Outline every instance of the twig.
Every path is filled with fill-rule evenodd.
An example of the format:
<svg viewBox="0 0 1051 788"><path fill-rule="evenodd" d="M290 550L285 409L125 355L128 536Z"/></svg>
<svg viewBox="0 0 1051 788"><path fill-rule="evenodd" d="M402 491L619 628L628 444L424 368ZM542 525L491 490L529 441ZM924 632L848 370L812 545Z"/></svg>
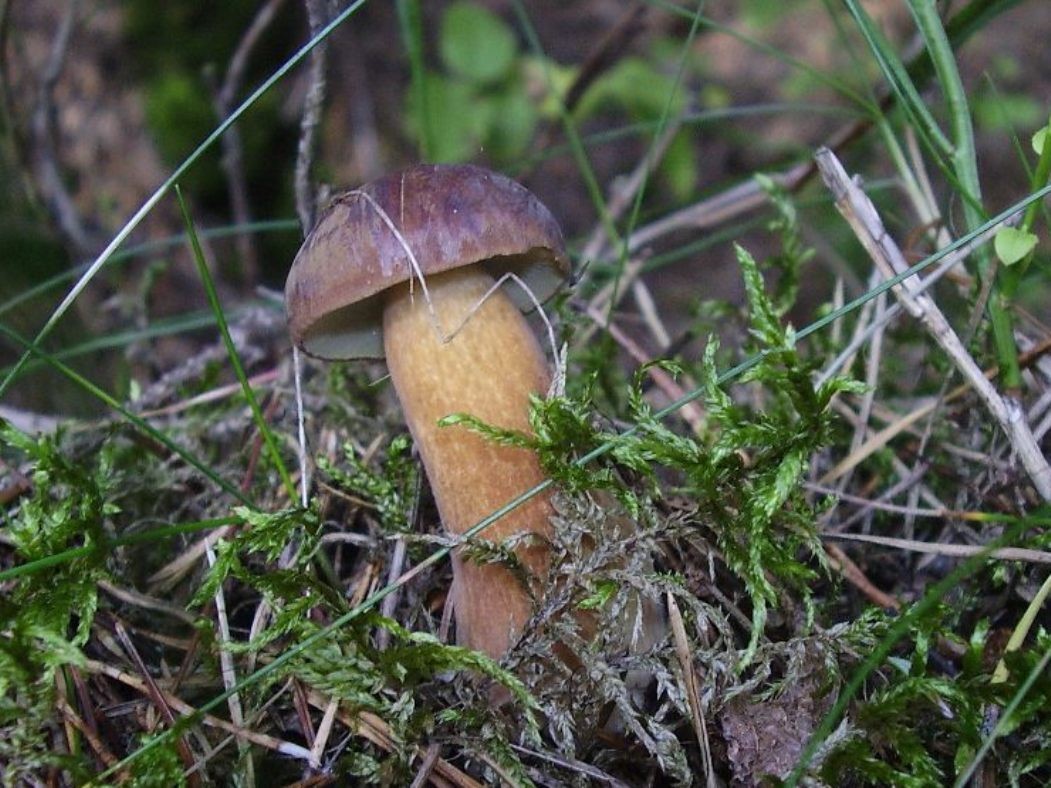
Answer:
<svg viewBox="0 0 1051 788"><path fill-rule="evenodd" d="M642 18L646 10L643 4L636 2L585 57L572 84L568 88L563 101L565 112L571 113L592 84L604 73L614 65L632 41L642 30ZM538 136L534 150L543 151L550 147L553 141L556 127L552 124ZM528 178L534 164L526 171L519 174L523 180Z"/></svg>
<svg viewBox="0 0 1051 788"><path fill-rule="evenodd" d="M234 691L237 685L237 677L232 655L228 648L231 639L228 618L226 612L225 594L220 583L214 596L214 600L219 637L218 643L220 667L224 688L230 694L227 700L231 721L239 727L244 727L244 719L239 692ZM206 554L209 567L214 568L216 557L212 545L207 545ZM249 785L254 785L254 774L249 766L248 774L242 776ZM238 747L243 757L246 753L246 743L239 740Z"/></svg>
<svg viewBox="0 0 1051 788"><path fill-rule="evenodd" d="M934 411L938 407L961 397L971 389L967 384L963 384L943 396L930 398L912 412L900 418L896 418L885 428L872 436L818 480L819 484L828 483L840 477L886 444L897 435L910 428L917 422ZM1019 359L1019 366L1024 369L1040 359L1051 347L1051 338L1022 354ZM831 369L837 368L834 362L818 379L822 382L832 376ZM998 373L998 368L994 367L984 373L987 378L994 379ZM892 309L895 315L900 308L896 305Z"/></svg>
<svg viewBox="0 0 1051 788"><path fill-rule="evenodd" d="M671 592L667 592L666 599L669 616L669 621L677 656L683 676L685 694L691 717L692 724L701 750L705 774L706 785L711 788L717 785L714 771L709 738L700 691L692 654L681 612Z"/></svg>
<svg viewBox="0 0 1051 788"><path fill-rule="evenodd" d="M855 422L855 429L851 439L848 455L856 451L864 442L866 434L870 429L870 421L882 358L883 337L886 321L882 319L887 312L886 295L882 294L873 301L867 302L862 308L858 323L858 330L854 336L863 333L871 336L870 349L866 364L866 390L862 397ZM844 474L839 480L839 489L845 489L850 479L849 474ZM878 272L873 271L869 281L869 287L875 287L878 283ZM880 328L870 333L864 329L865 323L870 320L870 324Z"/></svg>
<svg viewBox="0 0 1051 788"><path fill-rule="evenodd" d="M955 558L966 558L985 553L989 558L1004 561L1019 561L1038 564L1051 564L1051 552L1022 548L1005 547L988 550L985 546L921 542L921 541L861 534L823 533L822 537L828 539L839 539L864 542L915 552Z"/></svg>
<svg viewBox="0 0 1051 788"><path fill-rule="evenodd" d="M628 784L603 771L591 764L549 752L532 749L513 743L509 746L514 750L523 755L553 764L567 770L581 774L600 784L606 785L612 788L631 788Z"/></svg>
<svg viewBox="0 0 1051 788"><path fill-rule="evenodd" d="M607 214L610 220L617 220L637 197L639 191L662 160L669 146L681 129L682 117L680 116L668 125L658 139L654 141L632 173L622 180L616 179L606 207ZM600 222L594 229L590 238L581 251L581 260L588 261L598 258L605 250L610 240L605 231L605 222Z"/></svg>
<svg viewBox="0 0 1051 788"><path fill-rule="evenodd" d="M295 397L297 430L297 459L300 471L300 506L306 509L309 503L310 477L310 469L305 427L305 414L302 390L302 363L299 349L293 345L292 351L293 357L293 370Z"/></svg>
<svg viewBox="0 0 1051 788"><path fill-rule="evenodd" d="M832 564L845 579L859 589L871 601L879 607L886 610L900 610L900 604L897 599L887 594L873 584L864 573L842 549L835 545L825 545L826 552Z"/></svg>
<svg viewBox="0 0 1051 788"><path fill-rule="evenodd" d="M392 582L402 573L407 552L406 540L400 536L395 538L395 547L390 562L387 575L387 583ZM400 589L384 598L381 604L380 615L386 618L392 618L399 602L401 594ZM377 649L386 650L389 646L391 635L390 630L384 627L380 627L376 637Z"/></svg>
<svg viewBox="0 0 1051 788"><path fill-rule="evenodd" d="M59 695L56 699L56 705L59 711L68 723L72 724L84 737L106 767L112 767L117 763L117 759L102 740L97 731L90 727L86 722L69 704L65 698ZM122 769L117 773L122 781L129 781L131 777L130 773Z"/></svg>
<svg viewBox="0 0 1051 788"><path fill-rule="evenodd" d="M708 229L762 206L768 201L767 194L753 178L639 228L632 234L628 242L628 250L632 253L666 235L683 230L695 230ZM788 191L795 191L810 173L812 168L809 164L803 163L769 177L775 184Z"/></svg>
<svg viewBox="0 0 1051 788"><path fill-rule="evenodd" d="M633 254L663 236L677 231L709 229L762 206L767 200L767 196L755 180L749 180L635 230L627 241L627 254ZM625 286L635 281L644 266L642 260L634 260L625 267L614 293L614 283L607 284L591 299L590 306L594 306L599 314L609 314L616 303L630 288ZM800 164L783 173L770 176L774 182L787 190L792 191L800 186L811 168L809 164ZM590 327L582 335L581 341L585 341L595 329Z"/></svg>
<svg viewBox="0 0 1051 788"><path fill-rule="evenodd" d="M127 604L144 609L163 613L173 617L192 627L197 623L198 617L188 612L183 608L164 600L147 595L132 589L123 589L108 581L103 580L98 583L99 588L111 596Z"/></svg>
<svg viewBox="0 0 1051 788"><path fill-rule="evenodd" d="M230 722L206 713L202 714L190 704L163 690L159 690L165 703L185 717L197 715L204 725L222 730L241 740L249 742L289 757L308 762L311 756L310 751L299 745L248 729L236 726ZM134 689L144 695L150 694L145 681L120 669L96 660L88 659L83 666L84 670L94 675L104 675Z"/></svg>
<svg viewBox="0 0 1051 788"><path fill-rule="evenodd" d="M339 706L338 700L334 696L325 709L320 723L317 730L311 750L314 765L320 764L322 755L323 755L329 739Z"/></svg>
<svg viewBox="0 0 1051 788"><path fill-rule="evenodd" d="M386 722L376 714L366 711L352 712L339 703L336 718L350 730L387 752L393 752L399 749L402 745L396 742ZM481 784L440 757L434 762L432 779L439 776L446 782L462 788L482 788ZM331 701L318 690L308 689L307 696L309 703L317 709L327 709ZM427 753L422 747L414 747L416 757L425 758Z"/></svg>
<svg viewBox="0 0 1051 788"><path fill-rule="evenodd" d="M646 364L652 360L634 341L618 328L616 324L607 321L603 315L588 305L586 314L599 326L605 329L613 339L627 351L638 364ZM686 392L667 371L657 366L647 367L647 373L656 385L673 401L684 398ZM703 413L697 402L689 402L677 412L696 434L703 428ZM693 386L692 380L689 385Z"/></svg>
<svg viewBox="0 0 1051 788"><path fill-rule="evenodd" d="M327 51L327 42L322 42L310 53L309 82L300 123L300 132L294 178L296 207L305 237L313 227L315 212L315 201L310 179L316 133L319 124L326 89L325 70ZM328 15L323 6L323 0L305 0L311 36L315 36L326 23Z"/></svg>
<svg viewBox="0 0 1051 788"><path fill-rule="evenodd" d="M895 494L900 493L900 489L883 493L879 498L873 499L851 494L818 484L810 483L804 483L804 487L809 491L824 495L837 497L840 501L854 504L869 509L899 514L911 514L918 517L945 519L972 520L986 519L984 513L944 508L923 508L890 503L884 499L891 497ZM835 527L842 528L844 524L839 522ZM913 482L914 478L906 481ZM920 475L914 473L914 477Z"/></svg>
<svg viewBox="0 0 1051 788"><path fill-rule="evenodd" d="M828 484L842 477L874 453L884 447L895 437L911 427L938 407L939 402L938 398L931 398L919 407L872 435L818 479L818 484ZM963 384L940 401L944 402L950 401L963 395L970 389Z"/></svg>
<svg viewBox="0 0 1051 788"><path fill-rule="evenodd" d="M749 180L635 230L628 241L628 254L632 253L666 235L678 231L708 229L761 206L766 200L765 194L754 180ZM827 137L821 148L838 151L864 136L872 126L872 116L867 116L841 126ZM817 172L817 162L812 160L770 175L772 181L788 192L799 191ZM894 106L896 98L893 92L885 86L880 88L877 101L881 110L887 112ZM925 54L921 40L917 37L910 59L909 69L924 62L920 55ZM599 305L599 312L609 312L609 305Z"/></svg>
<svg viewBox="0 0 1051 788"><path fill-rule="evenodd" d="M384 155L376 125L374 101L370 91L371 84L357 27L351 25L344 29L340 57L334 65L337 69L341 67L346 70L340 77L344 85L353 86L345 98L348 103L348 119L351 130L351 159L354 163L354 170L363 182L369 182L379 177L384 172Z"/></svg>
<svg viewBox="0 0 1051 788"><path fill-rule="evenodd" d="M80 255L89 254L97 245L87 232L76 209L57 161L53 98L53 92L65 64L75 23L79 12L80 0L70 0L55 36L50 55L41 79L31 123L31 158L41 194L54 216L62 233Z"/></svg>
<svg viewBox="0 0 1051 788"><path fill-rule="evenodd" d="M649 330L661 353L666 353L672 342L671 338L657 307L649 288L643 279L636 279L630 286L643 323Z"/></svg>
<svg viewBox="0 0 1051 788"><path fill-rule="evenodd" d="M250 54L267 28L272 22L284 0L269 0L258 11L241 38L227 68L222 84L215 97L216 112L220 121L226 121L235 102ZM236 223L243 226L251 223L251 210L243 162L241 136L237 125L232 124L221 139L223 153L221 163L226 175L231 204L232 214ZM258 280L258 257L253 237L251 233L238 233L236 240L237 248L245 274L244 279L253 284Z"/></svg>
<svg viewBox="0 0 1051 788"><path fill-rule="evenodd" d="M145 664L123 626L122 622L117 619L114 623L114 631L124 650L134 663L143 679L143 684L154 705L163 717L169 726L174 726L176 721L170 705ZM192 768L196 760L184 735L177 738L176 746L187 770Z"/></svg>
<svg viewBox="0 0 1051 788"><path fill-rule="evenodd" d="M225 385L217 387L198 395L180 401L168 406L140 412L141 418L148 419L164 416L172 416L192 409L203 404L207 404L238 395L243 394L243 388L239 381ZM253 389L258 389L277 380L280 374L278 370L272 369L247 378L249 383Z"/></svg>
<svg viewBox="0 0 1051 788"><path fill-rule="evenodd" d="M147 578L147 582L150 586L162 591L171 589L176 584L189 572L210 547L221 539L226 538L235 532L237 526L229 525L215 530L193 544L188 549Z"/></svg>
<svg viewBox="0 0 1051 788"><path fill-rule="evenodd" d="M440 753L440 745L437 743L433 743L428 746L420 766L409 788L423 788L428 781L433 771L434 766Z"/></svg>
<svg viewBox="0 0 1051 788"><path fill-rule="evenodd" d="M1040 496L1046 501L1051 501L1051 470L1036 441L1025 418L1021 405L1015 397L1002 397L987 379L930 296L920 292L915 279L907 279L892 289L905 309L923 324L973 388L1010 441ZM829 149L821 149L815 156L821 174L833 194L837 207L876 264L889 277L906 270L908 266L900 250L886 231L873 204L857 184L850 179L835 155Z"/></svg>

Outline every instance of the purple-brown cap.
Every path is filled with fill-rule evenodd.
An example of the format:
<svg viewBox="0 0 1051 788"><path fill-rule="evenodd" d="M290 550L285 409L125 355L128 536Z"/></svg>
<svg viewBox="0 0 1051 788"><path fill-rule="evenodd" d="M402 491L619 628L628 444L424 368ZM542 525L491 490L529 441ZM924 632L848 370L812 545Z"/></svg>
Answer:
<svg viewBox="0 0 1051 788"><path fill-rule="evenodd" d="M481 263L495 279L509 272L519 277L541 303L549 298L571 271L559 225L544 205L526 188L502 175L473 165L419 165L339 195L327 207L296 256L286 282L285 297L290 332L294 343L308 354L327 359L379 358L383 356L382 325L383 290L414 277L412 258L424 276L471 264ZM507 295L525 312L534 305L521 288L507 287Z"/></svg>

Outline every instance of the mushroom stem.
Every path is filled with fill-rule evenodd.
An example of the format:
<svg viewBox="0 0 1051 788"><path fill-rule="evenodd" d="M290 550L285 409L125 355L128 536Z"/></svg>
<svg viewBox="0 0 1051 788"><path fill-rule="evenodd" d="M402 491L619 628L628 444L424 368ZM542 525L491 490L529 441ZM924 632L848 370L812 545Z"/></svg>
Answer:
<svg viewBox="0 0 1051 788"><path fill-rule="evenodd" d="M459 535L514 498L545 480L534 452L495 444L460 425L438 427L438 419L453 413L467 413L495 427L528 431L529 396L546 392L551 380L547 362L529 325L508 297L497 289L478 307L478 302L493 285L493 279L478 266L427 276L430 306L417 285L412 293L408 282L390 289L384 307L384 341L388 367L409 427L423 461L445 530ZM529 590L503 565L471 563L456 552L453 557L453 598L459 643L496 657L503 655L524 627L533 610ZM536 533L540 539L525 540L516 548L516 556L535 577L544 578L549 561L547 539L551 532L549 495L538 495L494 522L482 536L498 543L519 532ZM440 336L461 327L451 338Z"/></svg>

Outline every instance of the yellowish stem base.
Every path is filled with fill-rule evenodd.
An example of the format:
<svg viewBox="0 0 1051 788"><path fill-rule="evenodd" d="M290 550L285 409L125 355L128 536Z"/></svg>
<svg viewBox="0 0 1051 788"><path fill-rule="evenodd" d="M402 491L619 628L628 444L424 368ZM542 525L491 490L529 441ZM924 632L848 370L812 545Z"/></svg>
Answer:
<svg viewBox="0 0 1051 788"><path fill-rule="evenodd" d="M413 438L421 455L446 530L458 535L544 479L535 455L527 450L496 445L459 425L438 428L437 420L452 413L468 413L493 426L528 432L529 396L546 392L551 380L546 360L526 320L508 298L498 290L476 309L478 302L493 284L493 279L477 266L427 277L430 307L419 284L398 286L388 296L384 316L384 340L388 366ZM533 609L528 591L504 566L473 564L454 553L454 601L459 642L497 658L502 655L521 632ZM528 540L516 550L517 557L538 579L544 579L549 561L546 539L551 533L549 495L540 494L495 522L479 536L498 543L522 531L535 533L542 539Z"/></svg>

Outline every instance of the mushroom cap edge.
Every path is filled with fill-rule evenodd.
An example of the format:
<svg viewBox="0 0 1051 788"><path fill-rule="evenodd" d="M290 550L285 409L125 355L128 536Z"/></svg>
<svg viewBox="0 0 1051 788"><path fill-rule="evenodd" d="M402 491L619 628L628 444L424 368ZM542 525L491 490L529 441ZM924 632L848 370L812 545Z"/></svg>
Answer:
<svg viewBox="0 0 1051 788"><path fill-rule="evenodd" d="M382 323L383 290L412 278L415 261L424 277L466 265L482 263L494 278L515 273L541 304L551 297L571 271L559 225L545 206L523 186L505 176L474 165L418 165L337 195L327 206L295 258L286 282L285 297L289 328L294 343L307 354L326 359L382 358L383 354ZM522 288L511 286L505 292L523 312L535 307Z"/></svg>

